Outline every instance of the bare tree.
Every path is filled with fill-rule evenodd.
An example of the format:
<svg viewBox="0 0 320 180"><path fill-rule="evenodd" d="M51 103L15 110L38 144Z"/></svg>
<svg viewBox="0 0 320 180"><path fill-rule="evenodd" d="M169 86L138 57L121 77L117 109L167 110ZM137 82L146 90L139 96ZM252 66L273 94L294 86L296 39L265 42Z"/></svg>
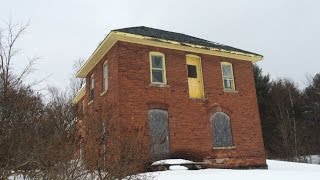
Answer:
<svg viewBox="0 0 320 180"><path fill-rule="evenodd" d="M0 171L1 169L0 179L5 177L14 170L33 164L32 155L21 151L23 148L28 149L27 143L31 140L30 136L32 131L26 131L29 126L28 121L32 118L36 121L40 116L40 110L42 105L42 101L39 95L33 92L29 85L24 84L24 80L29 74L33 72L33 68L38 58L30 58L28 64L24 67L20 73L14 71L13 66L14 62L17 60L16 57L20 51L16 46L17 42L21 39L29 24L28 23L14 24L10 18L9 21L5 23L5 27L0 29ZM29 136L24 136L28 134Z"/></svg>
<svg viewBox="0 0 320 180"><path fill-rule="evenodd" d="M18 172L29 176L35 178L39 177L53 179L71 179L79 175L79 161L73 159L76 145L75 136L76 129L75 114L68 93L59 90L53 87L48 88L50 96L50 100L45 103L41 94L35 92L31 87L34 84L26 84L25 78L34 70L33 68L38 58L31 58L28 63L20 73L16 72L13 67L18 59L17 56L20 50L15 47L19 39L20 40L29 24L13 24L10 18L6 28L1 30L0 37L0 179L5 179L13 172Z"/></svg>
<svg viewBox="0 0 320 180"><path fill-rule="evenodd" d="M44 108L43 117L39 123L38 122L39 128L38 134L34 137L40 143L37 149L37 155L36 160L38 163L36 169L33 169L32 173L29 173L29 177L36 179L86 179L88 172L80 159L75 157L75 153L77 150L77 122L75 116L75 110L71 103L67 91L62 91L54 87L49 87L50 101Z"/></svg>
<svg viewBox="0 0 320 180"><path fill-rule="evenodd" d="M76 77L76 74L79 70L83 64L84 63L84 59L82 58L78 58L80 59L75 60L73 64L72 73L71 77L70 78L70 96L73 97L74 97L81 88L85 83L85 79L84 78L80 78Z"/></svg>
<svg viewBox="0 0 320 180"><path fill-rule="evenodd" d="M71 79L71 93L68 91L62 91L54 87L48 88L50 98L46 102L42 100L42 95L33 91L30 85L25 84L25 79L33 70L33 66L37 59L32 57L21 73L16 73L12 67L19 51L15 46L29 25L14 25L11 20L7 23L7 28L0 33L0 179L6 179L13 173L23 174L33 179L85 179L89 173L100 179L108 179L121 178L131 174L135 174L140 167L139 162L144 159L138 149L139 144L134 142L134 138L138 138L137 130L132 130L132 136L117 138L120 132L116 125L109 122L114 122L113 106L105 107L108 111L97 111L94 116L86 116L89 120L84 123L88 130L84 140L89 150L84 151L88 158L85 159L85 164L75 155L78 148L79 136L78 123L75 108L71 103L71 97L80 89L84 82L84 80ZM74 63L74 73L78 70L83 61L79 59ZM94 122L90 124L90 119Z"/></svg>
<svg viewBox="0 0 320 180"><path fill-rule="evenodd" d="M13 88L21 84L24 79L28 75L33 72L33 68L35 64L39 58L37 57L29 58L28 63L23 69L20 73L12 72L13 68L12 66L16 56L19 54L20 50L16 48L16 44L25 32L30 23L22 24L14 24L11 19L6 23L7 27L4 29L0 30L0 69L1 87L0 91L5 97L8 88Z"/></svg>
<svg viewBox="0 0 320 180"><path fill-rule="evenodd" d="M280 142L275 140L281 138L278 151L282 156L286 158L290 158L297 157L299 153L298 150L298 141L297 136L298 130L297 125L297 121L300 118L296 116L301 110L301 94L296 85L292 82L286 79L279 79L279 80L272 82L270 94L271 106L269 107L272 113L272 115L275 120L275 124L276 132L278 132L278 138L274 132L274 142ZM272 145L275 146L275 143Z"/></svg>
<svg viewBox="0 0 320 180"><path fill-rule="evenodd" d="M126 177L128 179L142 179L146 178L142 176L138 177L133 175L142 171L145 167L148 157L145 156L145 149L146 149L140 141L142 136L141 132L144 132L140 129L134 128L129 128L121 125L117 120L116 109L117 109L115 104L107 103L101 103L96 106L92 112L90 109L90 117L86 111L83 117L83 127L85 128L83 136L84 136L84 162L93 175L97 177L101 180L121 179Z"/></svg>

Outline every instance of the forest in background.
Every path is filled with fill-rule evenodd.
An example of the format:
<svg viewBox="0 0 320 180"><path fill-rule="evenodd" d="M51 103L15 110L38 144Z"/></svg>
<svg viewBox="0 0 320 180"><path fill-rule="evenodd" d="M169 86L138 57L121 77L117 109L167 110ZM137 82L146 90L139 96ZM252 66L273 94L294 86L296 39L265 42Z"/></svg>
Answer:
<svg viewBox="0 0 320 180"><path fill-rule="evenodd" d="M304 88L299 87L295 82L286 78L281 78L274 80L270 80L269 74L263 74L262 69L256 65L254 65L254 75L261 122L266 153L268 158L295 160L295 157L299 157L314 154L320 154L320 72L312 77L307 78L307 86Z"/></svg>

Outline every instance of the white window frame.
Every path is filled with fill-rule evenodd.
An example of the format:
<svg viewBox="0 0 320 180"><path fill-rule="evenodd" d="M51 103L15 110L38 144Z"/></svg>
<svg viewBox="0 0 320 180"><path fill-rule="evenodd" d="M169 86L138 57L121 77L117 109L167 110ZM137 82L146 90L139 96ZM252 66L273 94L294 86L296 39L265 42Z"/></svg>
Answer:
<svg viewBox="0 0 320 180"><path fill-rule="evenodd" d="M103 81L103 93L105 93L108 89L109 85L108 83L109 77L108 64L106 60L103 65L102 71ZM106 69L106 73L105 71Z"/></svg>
<svg viewBox="0 0 320 180"><path fill-rule="evenodd" d="M221 62L221 72L222 76L223 86L224 91L235 91L236 87L235 89L235 82L234 78L233 67L231 63L227 62ZM223 71L223 67L225 66L229 66L231 69L231 76L224 76ZM230 81L231 81L233 85L231 89L230 88L226 88L225 84L225 80Z"/></svg>
<svg viewBox="0 0 320 180"><path fill-rule="evenodd" d="M151 84L167 84L166 71L165 55L163 53L159 52L150 52L149 54L150 70L150 80ZM154 69L155 70L161 70L162 72L163 82L153 82L152 74L152 70ZM162 69L160 68L154 68L152 66L152 57L154 56L161 56L162 58L162 64L163 68Z"/></svg>
<svg viewBox="0 0 320 180"><path fill-rule="evenodd" d="M89 86L90 84L89 89L89 101L93 101L94 99L95 94L94 93L94 74L92 74L89 79Z"/></svg>

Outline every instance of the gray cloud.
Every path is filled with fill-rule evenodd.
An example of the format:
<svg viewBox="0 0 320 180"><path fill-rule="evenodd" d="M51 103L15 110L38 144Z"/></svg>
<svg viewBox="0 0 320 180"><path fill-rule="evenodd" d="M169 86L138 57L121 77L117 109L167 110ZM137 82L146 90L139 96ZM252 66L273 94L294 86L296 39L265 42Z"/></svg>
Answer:
<svg viewBox="0 0 320 180"><path fill-rule="evenodd" d="M258 63L265 72L269 72L273 78L280 77L289 77L302 85L306 74L314 74L320 72L319 63L317 54L320 50L319 42L320 22L320 1L268 0L261 1L243 0L206 1L202 0L192 1L176 1L170 0L154 1L150 0L124 1L116 1L96 0L92 1L76 0L57 0L53 1L33 0L24 1L18 0L6 0L1 2L0 11L0 20L6 20L11 16L15 21L31 20L31 25L23 39L19 44L19 48L23 49L24 55L29 56L37 55L43 57L37 67L38 71L32 78L40 78L51 74L46 83L62 87L66 86L71 73L73 61L79 57L88 58L107 33L112 29L141 25L188 34L251 51L264 55L264 60ZM22 62L24 56L19 56Z"/></svg>

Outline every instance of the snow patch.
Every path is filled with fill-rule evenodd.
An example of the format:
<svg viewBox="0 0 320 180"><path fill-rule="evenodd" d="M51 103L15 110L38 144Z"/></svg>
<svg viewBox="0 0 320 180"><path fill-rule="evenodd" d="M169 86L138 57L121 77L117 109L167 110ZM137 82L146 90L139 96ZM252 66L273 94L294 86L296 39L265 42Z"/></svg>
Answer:
<svg viewBox="0 0 320 180"><path fill-rule="evenodd" d="M194 162L192 161L187 160L183 159L167 159L163 160L160 160L152 163L152 166L161 165L171 165L186 164L194 164Z"/></svg>
<svg viewBox="0 0 320 180"><path fill-rule="evenodd" d="M171 170L188 170L188 168L184 166L178 165L172 165L168 168Z"/></svg>
<svg viewBox="0 0 320 180"><path fill-rule="evenodd" d="M320 155L310 155L308 156L302 156L298 159L301 160L304 162L312 164L320 164Z"/></svg>

